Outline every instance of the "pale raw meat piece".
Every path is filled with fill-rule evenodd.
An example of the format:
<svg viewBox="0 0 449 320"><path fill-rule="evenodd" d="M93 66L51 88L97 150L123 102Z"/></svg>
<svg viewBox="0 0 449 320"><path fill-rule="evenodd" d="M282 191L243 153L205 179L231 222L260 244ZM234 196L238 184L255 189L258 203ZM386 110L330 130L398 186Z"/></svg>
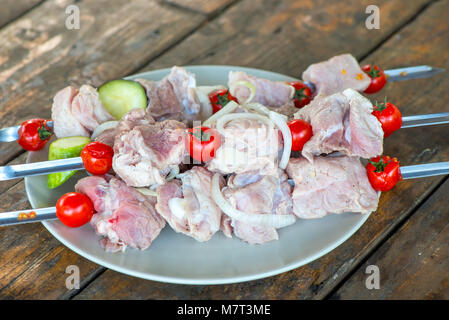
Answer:
<svg viewBox="0 0 449 320"><path fill-rule="evenodd" d="M95 229L96 233L104 237L100 243L105 250L114 252L123 251L128 247L142 250L148 248L158 235L165 225L165 221L157 212L154 207L156 201L155 197L144 196L133 188L128 186L122 181L113 177L105 177L91 176L79 180L75 187L76 191L86 194L93 202L97 211L92 218L90 223Z"/></svg>
<svg viewBox="0 0 449 320"><path fill-rule="evenodd" d="M74 98L72 102L72 108L71 110L73 115L84 127L90 131L94 131L96 127L102 123L113 119L111 115L107 112L104 106L99 97L97 90L93 87L89 85L82 85L78 93Z"/></svg>
<svg viewBox="0 0 449 320"><path fill-rule="evenodd" d="M343 95L348 99L350 108L349 115L349 119L344 120L349 121L349 125L345 123L346 127L345 136L350 145L350 155L360 156L364 158L368 158L383 154L383 140L384 134L381 124L376 117L372 115L373 107L372 103L366 98L357 92L351 89L343 91Z"/></svg>
<svg viewBox="0 0 449 320"><path fill-rule="evenodd" d="M246 73L239 71L232 71L229 73L228 84L229 88L235 83L239 81L246 81L251 83L255 87L256 91L254 98L249 102L257 102L269 107L278 108L288 103L292 100L295 91L293 87L284 82L276 82L246 74ZM244 86L238 86L235 90L235 96L241 104L249 98L250 92L248 88Z"/></svg>
<svg viewBox="0 0 449 320"><path fill-rule="evenodd" d="M278 175L266 175L264 176L252 173L248 173L232 176L228 179L228 183L227 187L223 189L223 194L230 204L235 208L246 213L257 214L293 214L291 196L292 188L287 181L287 175L280 170ZM274 227L260 226L236 220L224 215L221 224L221 228L227 237L231 237L233 232L235 236L251 244L260 244L278 239L278 233Z"/></svg>
<svg viewBox="0 0 449 320"><path fill-rule="evenodd" d="M145 89L149 102L147 111L152 117L158 121L168 119L173 119L181 121L188 120L196 120L200 115L200 104L196 92L196 83L195 76L187 71L183 68L174 66L171 70L171 73L160 81L152 81L144 79L136 79Z"/></svg>
<svg viewBox="0 0 449 320"><path fill-rule="evenodd" d="M222 213L212 198L211 191L211 184L213 173L202 167L197 166L180 175L181 180L176 179L168 182L157 189L158 193L156 208L159 212L176 232L180 232L192 237L201 242L210 240L213 235L220 229L220 225Z"/></svg>
<svg viewBox="0 0 449 320"><path fill-rule="evenodd" d="M51 117L53 121L53 129L56 137L60 138L72 136L83 136L90 137L90 133L78 120L72 113L72 102L75 97L77 93L76 89L71 86L69 86L59 91L54 97L53 101Z"/></svg>
<svg viewBox="0 0 449 320"><path fill-rule="evenodd" d="M275 127L271 128L266 124L254 119L243 119L235 119L230 121L225 124L222 134L222 145L217 150L214 158L208 162L206 166L210 171L219 172L223 174L240 173L244 173L248 171L257 171L261 174L271 174L277 172L279 154L282 149L282 140L280 131Z"/></svg>
<svg viewBox="0 0 449 320"><path fill-rule="evenodd" d="M343 93L339 93L326 97L317 97L308 105L299 110L295 115L295 118L303 119L311 124L313 131L313 136L304 146L302 152L303 156L312 161L314 156L322 154L328 154L337 151L349 156L359 156L365 158L370 158L382 154L383 150L383 131L380 123L376 117L372 115L373 107L370 101L357 92L352 89L347 89Z"/></svg>
<svg viewBox="0 0 449 320"><path fill-rule="evenodd" d="M320 95L327 96L350 88L362 92L369 86L371 80L367 74L363 72L355 58L349 54L343 54L330 58L329 60L310 65L302 74L302 78L304 81L312 83L316 89L315 95Z"/></svg>
<svg viewBox="0 0 449 320"><path fill-rule="evenodd" d="M365 168L357 157L316 157L312 163L304 158L291 158L286 170L289 177L293 179L295 184L293 195L293 211L300 218L307 219L320 218L332 213L338 214L345 212L353 212L366 214L376 210L378 203L378 195L369 182Z"/></svg>
<svg viewBox="0 0 449 320"><path fill-rule="evenodd" d="M113 168L117 175L126 182L129 186L139 187L150 186L154 184L163 184L166 176L172 167L181 164L185 154L185 125L175 120L167 120L160 122L154 122L150 116L144 114L142 110L125 115L124 119L117 124L117 131L114 144Z"/></svg>

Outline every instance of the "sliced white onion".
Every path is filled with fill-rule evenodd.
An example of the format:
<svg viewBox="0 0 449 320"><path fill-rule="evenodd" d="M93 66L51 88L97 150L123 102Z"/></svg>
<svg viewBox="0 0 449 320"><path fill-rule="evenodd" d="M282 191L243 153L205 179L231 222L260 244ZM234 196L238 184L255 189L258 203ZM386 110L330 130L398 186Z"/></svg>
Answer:
<svg viewBox="0 0 449 320"><path fill-rule="evenodd" d="M268 125L270 130L273 129L274 125L272 121L267 117L259 114L251 113L235 113L231 114L228 114L223 116L217 120L216 128L218 132L224 134L224 126L227 122L238 119L251 119L258 120Z"/></svg>
<svg viewBox="0 0 449 320"><path fill-rule="evenodd" d="M263 105L259 103L255 103L246 103L241 106L245 108L248 110L256 111L257 112L268 116L270 111L270 109Z"/></svg>
<svg viewBox="0 0 449 320"><path fill-rule="evenodd" d="M97 127L96 127L91 136L91 140L93 140L99 136L100 134L106 130L117 127L118 121L107 121L105 122L104 122Z"/></svg>
<svg viewBox="0 0 449 320"><path fill-rule="evenodd" d="M169 181L173 179L178 177L180 170L178 165L174 165L170 166L170 171L166 178L166 181Z"/></svg>
<svg viewBox="0 0 449 320"><path fill-rule="evenodd" d="M257 225L270 227L279 228L285 227L294 223L296 219L294 215L286 215L264 214L252 214L243 212L237 209L230 205L224 197L220 189L219 183L220 177L220 173L215 173L212 179L212 197L220 209L227 215L233 219L246 223Z"/></svg>
<svg viewBox="0 0 449 320"><path fill-rule="evenodd" d="M227 105L214 114L209 118L205 121L204 120L203 125L208 127L216 121L222 116L224 115L232 112L240 106L234 101L230 101L230 102L226 104Z"/></svg>
<svg viewBox="0 0 449 320"><path fill-rule="evenodd" d="M157 197L157 192L153 190L151 190L148 188L133 188L137 191L146 196L152 196Z"/></svg>
<svg viewBox="0 0 449 320"><path fill-rule="evenodd" d="M279 163L279 167L284 170L287 166L289 159L290 159L292 143L292 137L290 129L287 124L284 118L279 114L275 112L271 111L270 110L269 116L270 118L282 132L284 144L283 147L283 151L280 162Z"/></svg>
<svg viewBox="0 0 449 320"><path fill-rule="evenodd" d="M250 90L250 94L246 101L238 101L241 103L247 103L251 101L254 97L256 92L256 89L254 85L248 81L236 81L230 85L230 89L229 90L232 96L236 97L235 91L237 87L242 86L243 86L249 89Z"/></svg>

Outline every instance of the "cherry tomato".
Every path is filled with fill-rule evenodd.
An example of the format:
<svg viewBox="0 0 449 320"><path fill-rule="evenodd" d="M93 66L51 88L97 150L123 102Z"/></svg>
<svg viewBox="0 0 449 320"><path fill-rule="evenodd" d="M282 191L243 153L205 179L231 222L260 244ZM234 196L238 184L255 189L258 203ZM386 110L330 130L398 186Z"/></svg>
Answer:
<svg viewBox="0 0 449 320"><path fill-rule="evenodd" d="M394 105L390 103L386 102L386 97L384 103L375 103L374 107L374 111L371 113L378 119L382 126L384 133L384 137L388 137L390 135L395 131L401 128L402 124L402 116L400 110Z"/></svg>
<svg viewBox="0 0 449 320"><path fill-rule="evenodd" d="M224 107L228 102L232 101L239 102L236 98L231 95L228 89L222 89L213 92L209 94L209 99L211 103L212 107L213 113L215 113Z"/></svg>
<svg viewBox="0 0 449 320"><path fill-rule="evenodd" d="M362 67L362 69L371 78L371 82L367 89L363 92L370 94L375 93L379 91L383 88L387 81L384 71L377 66L373 65L366 65Z"/></svg>
<svg viewBox="0 0 449 320"><path fill-rule="evenodd" d="M186 147L191 157L195 160L203 162L206 162L210 160L215 156L215 152L221 145L221 137L219 133L215 130L210 128L201 126L202 127L196 127L188 130L188 133L186 141Z"/></svg>
<svg viewBox="0 0 449 320"><path fill-rule="evenodd" d="M383 156L381 157L377 157L370 159L366 167L368 178L372 186L375 190L384 192L390 190L396 185L398 181L402 180L402 177L398 160L395 158L391 158L388 156Z"/></svg>
<svg viewBox="0 0 449 320"><path fill-rule="evenodd" d="M112 159L114 154L113 149L109 146L103 143L98 141L94 141L86 145L81 152L81 157L83 161L84 166L87 171L95 175L102 175L108 172L112 167Z"/></svg>
<svg viewBox="0 0 449 320"><path fill-rule="evenodd" d="M89 197L83 194L75 192L65 193L57 202L56 207L56 214L60 221L65 225L72 228L79 227L89 222L95 212L93 204Z"/></svg>
<svg viewBox="0 0 449 320"><path fill-rule="evenodd" d="M289 84L295 88L294 101L295 107L300 108L304 107L305 105L309 104L312 98L312 92L310 88L302 82L300 81L296 81L294 82L290 82Z"/></svg>
<svg viewBox="0 0 449 320"><path fill-rule="evenodd" d="M43 119L32 119L26 121L22 123L18 131L19 139L17 140L18 144L22 146L23 149L30 151L36 151L42 149L49 140L52 134L51 129L47 125L47 120Z"/></svg>
<svg viewBox="0 0 449 320"><path fill-rule="evenodd" d="M309 141L313 134L312 126L307 122L301 119L294 119L287 123L292 135L292 151L302 151L304 144Z"/></svg>

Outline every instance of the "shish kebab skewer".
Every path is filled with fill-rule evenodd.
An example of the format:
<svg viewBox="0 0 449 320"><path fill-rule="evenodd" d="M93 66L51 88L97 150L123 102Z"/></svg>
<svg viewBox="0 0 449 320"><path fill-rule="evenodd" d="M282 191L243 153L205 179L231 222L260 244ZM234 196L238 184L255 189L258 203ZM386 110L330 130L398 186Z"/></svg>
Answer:
<svg viewBox="0 0 449 320"><path fill-rule="evenodd" d="M107 173L112 167L112 158L114 153L111 147L103 143L95 141L88 144L82 149L80 157L69 158L57 160L53 160L31 163L6 166L0 167L0 181L28 177L26 176L48 175L46 174L75 170L81 170L86 169L90 174L101 175Z"/></svg>
<svg viewBox="0 0 449 320"><path fill-rule="evenodd" d="M56 212L56 207L49 207L45 208L24 210L0 213L0 226L4 226L27 223L44 221L57 219ZM427 177L441 175L445 175L449 174L449 162L439 162L435 163L423 164L418 165L404 166L400 168L403 179L411 179ZM289 179L290 184L294 185L293 181ZM78 165L82 166L82 160ZM76 161L80 161L79 157ZM68 170L66 168L60 170Z"/></svg>

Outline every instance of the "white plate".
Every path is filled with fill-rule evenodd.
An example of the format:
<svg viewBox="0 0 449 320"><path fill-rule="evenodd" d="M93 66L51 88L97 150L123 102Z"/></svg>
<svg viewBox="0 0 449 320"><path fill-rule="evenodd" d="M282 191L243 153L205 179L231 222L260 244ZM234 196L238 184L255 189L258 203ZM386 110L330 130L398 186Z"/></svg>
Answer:
<svg viewBox="0 0 449 320"><path fill-rule="evenodd" d="M105 253L98 243L99 238L90 225L75 229L68 228L57 221L43 222L44 226L62 243L80 255L100 265L129 275L146 279L173 283L203 285L242 282L271 276L294 269L321 257L335 248L356 232L370 215L345 213L314 220L299 220L293 225L279 230L279 240L262 245L250 245L236 238L228 239L219 231L209 242L201 243L189 237L176 233L167 225L148 250L143 251L128 249L123 253ZM191 66L185 68L196 75L198 85L226 85L228 72L232 70L241 70L256 76L278 81L291 81L296 79L283 75L261 70L229 66ZM33 208L53 206L61 195L74 189L75 182L85 174L79 172L61 187L50 191L46 185L46 176L30 177L25 179L28 198ZM141 77L152 80L159 80L169 73L169 68L140 74L129 78ZM48 148L39 152L29 153L28 162L47 160Z"/></svg>

